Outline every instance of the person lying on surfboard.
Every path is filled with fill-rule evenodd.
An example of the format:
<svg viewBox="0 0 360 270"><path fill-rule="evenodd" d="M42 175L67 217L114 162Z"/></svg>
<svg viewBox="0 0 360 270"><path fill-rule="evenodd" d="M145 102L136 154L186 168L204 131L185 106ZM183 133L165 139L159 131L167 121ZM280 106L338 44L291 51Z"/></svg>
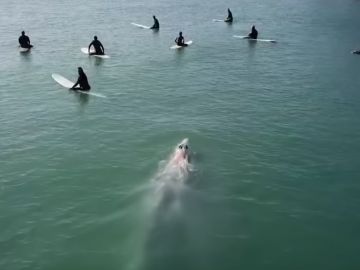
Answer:
<svg viewBox="0 0 360 270"><path fill-rule="evenodd" d="M69 89L73 90L76 90L89 91L91 88L88 82L87 76L86 75L81 67L78 67L78 72L79 76L77 80L77 81L72 88Z"/></svg>
<svg viewBox="0 0 360 270"><path fill-rule="evenodd" d="M88 49L89 55L104 55L105 53L105 52L104 48L102 44L97 38L97 36L94 36L94 40L89 44ZM90 53L90 49L92 45L93 46L95 50L95 52Z"/></svg>
<svg viewBox="0 0 360 270"><path fill-rule="evenodd" d="M182 32L179 32L179 38L178 36L175 40L175 43L179 46L187 46L189 45L185 44L185 41L183 35L182 37Z"/></svg>
<svg viewBox="0 0 360 270"><path fill-rule="evenodd" d="M226 19L225 18L225 22L229 22L229 23L233 22L233 18L232 13L228 7L228 15Z"/></svg>
<svg viewBox="0 0 360 270"><path fill-rule="evenodd" d="M150 29L154 29L155 30L159 29L160 25L159 26L159 22L155 15L153 15L154 23L155 24L151 27L150 28Z"/></svg>
<svg viewBox="0 0 360 270"><path fill-rule="evenodd" d="M19 38L19 43L21 48L27 48L29 49L33 47L34 46L30 44L30 40L28 36L26 34L25 36L25 31L22 31L21 35L22 34Z"/></svg>
<svg viewBox="0 0 360 270"><path fill-rule="evenodd" d="M253 25L251 31L252 32L248 34L248 38L253 39L257 39L258 35L258 31L256 30L255 25Z"/></svg>

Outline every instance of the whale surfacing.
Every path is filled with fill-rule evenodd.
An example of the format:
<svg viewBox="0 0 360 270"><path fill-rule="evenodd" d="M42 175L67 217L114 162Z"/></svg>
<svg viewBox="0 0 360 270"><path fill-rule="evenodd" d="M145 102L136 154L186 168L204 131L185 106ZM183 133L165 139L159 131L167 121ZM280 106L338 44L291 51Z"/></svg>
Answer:
<svg viewBox="0 0 360 270"><path fill-rule="evenodd" d="M161 168L159 170L155 178L158 181L165 183L175 183L179 182L182 183L186 181L190 173L193 169L192 165L190 162L190 155L191 153L189 145L189 141L186 137L177 145L170 156L168 160L162 164L166 164Z"/></svg>
<svg viewBox="0 0 360 270"><path fill-rule="evenodd" d="M182 169L187 170L189 169L190 159L189 161L190 149L188 144L188 140L186 137L185 139L181 141L179 145L175 148L174 152L170 161L174 167L175 166L176 166Z"/></svg>

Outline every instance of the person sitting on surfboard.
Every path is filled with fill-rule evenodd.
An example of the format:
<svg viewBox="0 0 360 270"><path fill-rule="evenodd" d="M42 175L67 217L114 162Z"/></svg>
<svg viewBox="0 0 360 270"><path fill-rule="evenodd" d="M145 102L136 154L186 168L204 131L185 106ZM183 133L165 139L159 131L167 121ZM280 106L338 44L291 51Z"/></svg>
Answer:
<svg viewBox="0 0 360 270"><path fill-rule="evenodd" d="M76 90L89 91L91 88L88 82L87 76L86 75L81 67L78 67L78 72L79 76L77 81L71 89L72 90Z"/></svg>
<svg viewBox="0 0 360 270"><path fill-rule="evenodd" d="M185 44L185 41L183 35L182 37L182 32L179 32L179 38L178 36L175 40L175 43L179 46L187 46L189 45Z"/></svg>
<svg viewBox="0 0 360 270"><path fill-rule="evenodd" d="M228 16L225 20L225 22L229 22L229 23L233 22L233 18L232 13L228 7Z"/></svg>
<svg viewBox="0 0 360 270"><path fill-rule="evenodd" d="M159 26L159 22L155 15L153 15L154 23L154 25L149 29L156 29L154 30L159 29L160 25Z"/></svg>
<svg viewBox="0 0 360 270"><path fill-rule="evenodd" d="M89 44L88 49L89 55L104 55L105 53L105 52L104 48L102 44L97 38L97 36L94 36L94 40ZM92 45L93 46L95 50L95 52L90 53L90 49Z"/></svg>
<svg viewBox="0 0 360 270"><path fill-rule="evenodd" d="M257 39L258 35L258 31L256 30L255 25L253 25L251 30L251 34L250 32L248 36L250 39Z"/></svg>
<svg viewBox="0 0 360 270"><path fill-rule="evenodd" d="M29 49L33 47L34 46L30 44L30 40L28 36L26 34L25 36L25 31L22 31L22 34L19 38L19 43L21 48L27 48Z"/></svg>

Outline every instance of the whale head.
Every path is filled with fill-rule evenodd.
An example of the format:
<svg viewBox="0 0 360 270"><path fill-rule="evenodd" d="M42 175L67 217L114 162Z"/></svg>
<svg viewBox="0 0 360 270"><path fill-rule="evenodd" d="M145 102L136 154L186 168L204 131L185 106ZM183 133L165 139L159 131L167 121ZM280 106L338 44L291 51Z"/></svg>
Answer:
<svg viewBox="0 0 360 270"><path fill-rule="evenodd" d="M189 142L188 138L184 138L178 145L176 151L176 156L180 157L186 160L190 159L189 158L190 151Z"/></svg>

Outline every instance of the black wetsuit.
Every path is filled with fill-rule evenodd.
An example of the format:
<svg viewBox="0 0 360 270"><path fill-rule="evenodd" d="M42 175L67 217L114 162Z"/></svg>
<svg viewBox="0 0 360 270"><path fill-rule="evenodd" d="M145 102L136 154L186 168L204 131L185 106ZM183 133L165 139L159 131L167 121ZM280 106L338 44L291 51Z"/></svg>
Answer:
<svg viewBox="0 0 360 270"><path fill-rule="evenodd" d="M23 35L19 37L19 42L21 47L24 48L30 48L34 46L30 45L30 40L28 36L24 35Z"/></svg>
<svg viewBox="0 0 360 270"><path fill-rule="evenodd" d="M154 25L150 28L153 29L159 29L160 26L159 23L158 19L154 18Z"/></svg>
<svg viewBox="0 0 360 270"><path fill-rule="evenodd" d="M228 16L225 20L225 22L233 22L233 17L231 12L229 9L228 14Z"/></svg>
<svg viewBox="0 0 360 270"><path fill-rule="evenodd" d="M257 39L258 35L258 31L254 28L252 28L252 32L247 36L252 39Z"/></svg>
<svg viewBox="0 0 360 270"><path fill-rule="evenodd" d="M93 54L100 55L104 55L104 48L102 44L99 40L94 40L90 43L89 48L90 51L90 47L93 46L95 50L95 53L91 53Z"/></svg>
<svg viewBox="0 0 360 270"><path fill-rule="evenodd" d="M180 37L176 38L175 42L176 42L178 46L186 46L188 45L184 43L184 37L182 36L178 36Z"/></svg>
<svg viewBox="0 0 360 270"><path fill-rule="evenodd" d="M87 76L86 76L84 72L81 76L80 74L77 81L72 89L74 90L78 90L89 91L91 88L88 82ZM75 86L79 85L79 87L77 87Z"/></svg>

